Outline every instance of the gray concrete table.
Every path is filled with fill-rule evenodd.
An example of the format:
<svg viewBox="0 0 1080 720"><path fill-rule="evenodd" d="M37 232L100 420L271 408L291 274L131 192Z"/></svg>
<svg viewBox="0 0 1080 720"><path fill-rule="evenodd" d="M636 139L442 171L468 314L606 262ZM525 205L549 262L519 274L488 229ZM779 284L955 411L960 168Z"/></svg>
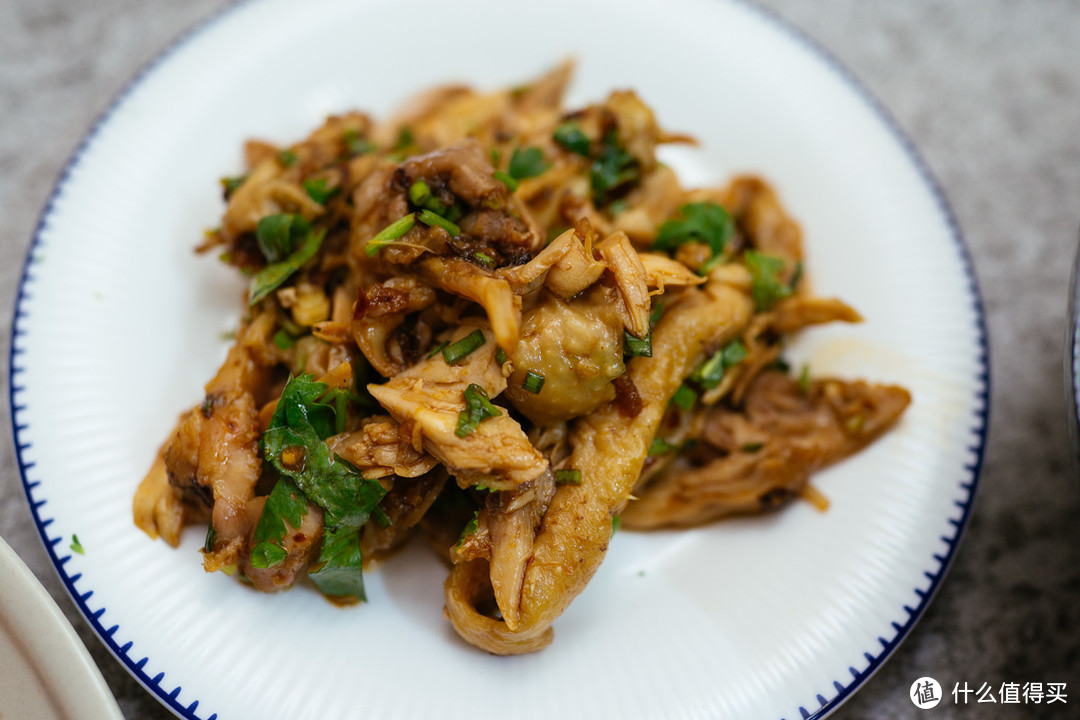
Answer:
<svg viewBox="0 0 1080 720"><path fill-rule="evenodd" d="M824 44L871 88L911 136L948 194L970 247L988 309L993 371L993 416L981 490L969 529L951 572L928 612L890 661L834 717L841 718L908 718L920 713L908 700L909 685L918 677L930 674L951 689L953 683L1066 682L1067 705L954 705L949 698L926 717L1080 717L1080 500L1066 432L1061 358L1070 261L1080 224L1080 5L1066 0L995 0L887 2L766 0L765 4ZM224 5L222 0L169 1L165 0L2 0L0 7L0 308L4 349L22 260L39 213L60 170L93 119L144 64L180 32ZM38 539L20 487L7 411L0 413L0 534L19 553L64 609L96 659L128 718L172 717L128 675L92 635L65 594Z"/></svg>

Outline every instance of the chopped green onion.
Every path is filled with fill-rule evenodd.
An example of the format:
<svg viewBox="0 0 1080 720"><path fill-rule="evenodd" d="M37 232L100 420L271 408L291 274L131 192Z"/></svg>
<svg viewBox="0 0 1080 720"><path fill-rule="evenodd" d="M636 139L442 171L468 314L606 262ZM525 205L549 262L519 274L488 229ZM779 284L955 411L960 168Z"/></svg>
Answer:
<svg viewBox="0 0 1080 720"><path fill-rule="evenodd" d="M661 438L657 437L652 442L648 451L648 456L656 456L665 454L677 449L677 446Z"/></svg>
<svg viewBox="0 0 1080 720"><path fill-rule="evenodd" d="M493 146L490 150L490 157L492 165L497 168L501 160L501 152L498 148Z"/></svg>
<svg viewBox="0 0 1080 720"><path fill-rule="evenodd" d="M460 438L464 438L476 430L481 422L487 419L500 416L500 412L491 402L489 397L483 387L474 383L468 386L464 393L466 408L460 412L455 433Z"/></svg>
<svg viewBox="0 0 1080 720"><path fill-rule="evenodd" d="M70 549L74 552L80 555L85 555L85 551L78 538L76 534L73 534Z"/></svg>
<svg viewBox="0 0 1080 720"><path fill-rule="evenodd" d="M664 303L660 299L652 309L650 313L650 328L653 328L658 323L662 316L664 311Z"/></svg>
<svg viewBox="0 0 1080 720"><path fill-rule="evenodd" d="M443 341L432 349L427 355L427 360L432 358L439 353L449 344L448 341Z"/></svg>
<svg viewBox="0 0 1080 720"><path fill-rule="evenodd" d="M437 226L442 228L452 236L457 236L461 234L459 226L428 209L423 209L419 214L418 219L422 222L430 226Z"/></svg>
<svg viewBox="0 0 1080 720"><path fill-rule="evenodd" d="M286 350L294 346L297 339L283 329L279 329L273 336L273 344L279 349Z"/></svg>
<svg viewBox="0 0 1080 720"><path fill-rule="evenodd" d="M531 146L524 148L516 148L511 157L508 169L509 175L516 180L520 180L538 176L544 173L551 166L544 161L543 151L539 147Z"/></svg>
<svg viewBox="0 0 1080 720"><path fill-rule="evenodd" d="M574 122L565 122L558 126L554 132L552 137L555 142L567 150L583 157L589 157L590 151L591 141L578 124Z"/></svg>
<svg viewBox="0 0 1080 720"><path fill-rule="evenodd" d="M808 392L810 385L810 373L808 364L803 364L797 383L799 391L804 395Z"/></svg>
<svg viewBox="0 0 1080 720"><path fill-rule="evenodd" d="M541 391L545 381L545 377L541 374L530 370L526 374L522 383L522 388L530 393L537 394Z"/></svg>
<svg viewBox="0 0 1080 720"><path fill-rule="evenodd" d="M624 331L624 354L633 357L652 357L652 350L651 331L643 338L638 338L627 331Z"/></svg>
<svg viewBox="0 0 1080 720"><path fill-rule="evenodd" d="M618 532L621 528L621 517L617 515L612 517L612 534Z"/></svg>
<svg viewBox="0 0 1080 720"><path fill-rule="evenodd" d="M431 198L431 193L430 188L426 182L422 179L415 182L410 185L408 193L410 201L417 207L424 207L426 202Z"/></svg>
<svg viewBox="0 0 1080 720"><path fill-rule="evenodd" d="M480 252L474 252L473 257L486 267L491 267L494 263L494 258L490 255Z"/></svg>
<svg viewBox="0 0 1080 720"><path fill-rule="evenodd" d="M745 453L755 453L759 451L764 447L764 443L758 442L756 443L747 443L741 447L741 451Z"/></svg>
<svg viewBox="0 0 1080 720"><path fill-rule="evenodd" d="M216 532L213 526L212 522L209 522L203 548L204 552L209 553L213 552L216 539Z"/></svg>
<svg viewBox="0 0 1080 720"><path fill-rule="evenodd" d="M410 213L389 225L368 241L365 247L365 252L368 257L372 257L384 247L388 245L402 236L414 227L416 219L416 213Z"/></svg>
<svg viewBox="0 0 1080 720"><path fill-rule="evenodd" d="M498 364L502 365L506 363L508 358L505 352L501 346L496 349L495 357Z"/></svg>
<svg viewBox="0 0 1080 720"><path fill-rule="evenodd" d="M287 168L293 166L298 160L297 155L290 150L285 150L279 151L277 158L281 165Z"/></svg>
<svg viewBox="0 0 1080 720"><path fill-rule="evenodd" d="M555 471L556 485L582 485L582 472L578 469L561 469Z"/></svg>
<svg viewBox="0 0 1080 720"><path fill-rule="evenodd" d="M340 187L329 187L327 178L313 178L304 181L303 186L305 191L310 198L321 205L325 205L327 201L339 192Z"/></svg>
<svg viewBox="0 0 1080 720"><path fill-rule="evenodd" d="M518 181L504 171L497 170L493 173L493 177L504 184L510 192L516 191L518 187Z"/></svg>
<svg viewBox="0 0 1080 720"><path fill-rule="evenodd" d="M608 210L609 214L613 217L623 213L628 209L628 203L623 199L619 199L614 201L609 205Z"/></svg>
<svg viewBox="0 0 1080 720"><path fill-rule="evenodd" d="M685 411L690 410L697 400L697 395L695 391L683 383L676 391L672 397L670 402Z"/></svg>
<svg viewBox="0 0 1080 720"><path fill-rule="evenodd" d="M691 375L691 379L700 384L703 389L709 390L718 386L723 378L726 370L735 365L746 357L747 352L745 347L739 340L735 340L714 354Z"/></svg>
<svg viewBox="0 0 1080 720"><path fill-rule="evenodd" d="M476 350L485 344L486 340L483 333L480 329L477 329L465 337L442 349L443 356L446 363L452 365L457 363Z"/></svg>

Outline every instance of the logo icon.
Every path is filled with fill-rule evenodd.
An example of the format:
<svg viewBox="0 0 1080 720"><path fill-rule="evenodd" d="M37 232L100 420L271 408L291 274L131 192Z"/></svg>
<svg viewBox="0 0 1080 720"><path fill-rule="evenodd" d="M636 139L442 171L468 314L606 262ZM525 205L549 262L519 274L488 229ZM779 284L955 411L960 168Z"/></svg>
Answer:
<svg viewBox="0 0 1080 720"><path fill-rule="evenodd" d="M938 705L942 698L942 689L940 685L934 678L928 677L921 677L912 684L910 692L910 696L914 705L921 709L927 709L932 708Z"/></svg>

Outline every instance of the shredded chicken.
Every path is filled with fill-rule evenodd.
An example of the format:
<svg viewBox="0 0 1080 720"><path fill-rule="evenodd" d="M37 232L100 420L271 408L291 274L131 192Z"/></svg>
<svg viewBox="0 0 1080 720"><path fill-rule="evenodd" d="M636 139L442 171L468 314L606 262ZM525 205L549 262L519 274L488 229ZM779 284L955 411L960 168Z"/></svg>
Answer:
<svg viewBox="0 0 1080 720"><path fill-rule="evenodd" d="M812 472L862 448L897 423L911 397L900 387L830 379L794 379L778 371L789 338L821 322L860 322L860 314L840 300L814 296L806 283L802 231L765 179L739 175L724 187L689 189L656 156L658 144L693 140L660 128L652 110L635 92L623 89L578 110L562 107L573 64L568 62L527 84L486 93L456 84L429 90L384 123L358 111L333 116L298 144L248 141L245 172L222 182L226 205L219 229L208 233L199 250L220 247L222 258L251 279L237 340L197 406L183 414L133 496L135 525L175 546L185 526L209 522L202 556L205 569L235 572L261 591L276 592L307 578L324 594L343 605L364 598L361 574L419 532L452 567L445 585L446 614L456 632L474 646L502 655L536 651L552 641L554 622L593 577L611 543L613 522L644 529L698 524L731 514L770 511L794 496L823 500L807 483Z"/></svg>

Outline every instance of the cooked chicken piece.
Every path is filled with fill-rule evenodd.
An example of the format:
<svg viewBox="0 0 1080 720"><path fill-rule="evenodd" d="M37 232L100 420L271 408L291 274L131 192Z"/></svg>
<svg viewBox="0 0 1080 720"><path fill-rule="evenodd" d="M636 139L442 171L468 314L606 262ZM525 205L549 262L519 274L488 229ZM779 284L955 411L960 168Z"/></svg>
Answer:
<svg viewBox="0 0 1080 720"><path fill-rule="evenodd" d="M490 579L495 598L507 627L512 631L517 630L522 589L528 563L532 557L536 534L542 518L554 496L556 487L554 473L549 469L535 479L521 484L516 489L490 493L486 504L487 514L486 522L491 544L490 557Z"/></svg>
<svg viewBox="0 0 1080 720"><path fill-rule="evenodd" d="M621 300L615 307L622 318L626 330L635 337L643 338L650 330L651 299L648 291L646 270L625 233L617 232L603 240L597 247L597 251L606 262L613 275Z"/></svg>
<svg viewBox="0 0 1080 720"><path fill-rule="evenodd" d="M513 371L508 380L506 395L517 408L535 423L544 425L586 414L616 397L612 381L624 373L623 350L623 321L615 306L618 300L611 288L596 287L583 297L569 303L549 293L524 316L521 339L511 356ZM536 393L525 388L526 377L531 373L542 378L542 385Z"/></svg>
<svg viewBox="0 0 1080 720"><path fill-rule="evenodd" d="M482 484L494 489L510 489L535 478L547 468L547 461L532 446L518 423L498 407L498 416L483 420L473 431L461 438L457 433L459 415L468 407L464 395L470 383L478 385L493 399L506 388L506 380L495 357L497 346L492 332L477 325L465 324L451 338L455 342L479 330L483 335L485 344L454 365L448 365L441 353L425 359L381 385L368 385L369 392L398 422L411 431L414 448L425 450L445 464L461 485Z"/></svg>
<svg viewBox="0 0 1080 720"><path fill-rule="evenodd" d="M202 406L192 411L177 428L165 452L165 461L170 483L181 490L183 497L200 498L208 505L212 504L212 523L216 538L213 551L204 555L204 565L208 572L236 563L253 521L247 505L253 497L262 462L259 447L260 430L255 395L267 382L267 369L255 361L251 347L268 344L274 314L267 312L259 315L243 329L216 376L206 386L206 400Z"/></svg>
<svg viewBox="0 0 1080 720"><path fill-rule="evenodd" d="M362 472L365 478L374 478L392 475L402 478L415 478L430 472L437 464L436 459L414 448L411 437L395 419L384 415L373 415L364 419L360 430L350 433L344 433L327 438L326 443L334 455L339 455Z"/></svg>
<svg viewBox="0 0 1080 720"><path fill-rule="evenodd" d="M796 381L777 371L760 373L745 396L743 409L731 409L719 406L708 410L702 439L705 443L675 459L665 471L634 493L638 499L630 503L623 514L625 526L644 529L702 524L730 514L753 513L774 509L801 492L812 473L863 448L895 424L912 398L904 388L828 379L813 380L804 394Z"/></svg>
<svg viewBox="0 0 1080 720"><path fill-rule="evenodd" d="M390 521L385 526L376 521L367 523L364 527L361 539L361 550L365 567L384 558L405 542L443 489L447 476L444 470L438 469L414 478L394 478L392 487L379 505Z"/></svg>
<svg viewBox="0 0 1080 720"><path fill-rule="evenodd" d="M403 337L397 334L409 314L419 311L433 304L436 300L436 294L432 288L412 276L395 276L381 283L359 290L354 308L351 328L353 338L365 357L375 370L385 377L391 377L404 369L415 361L415 353L420 346L403 345L401 341L411 338L408 333Z"/></svg>
<svg viewBox="0 0 1080 720"><path fill-rule="evenodd" d="M402 163L401 168L404 179L402 183L407 187L422 178L435 193L443 185L455 196L472 207L494 209L505 207L510 196L506 186L494 178L489 155L477 140L469 139L423 155L415 156Z"/></svg>
<svg viewBox="0 0 1080 720"><path fill-rule="evenodd" d="M656 253L640 253L638 257L645 271L647 288L656 290L658 294L663 294L667 286L674 286L699 285L705 283L707 279L691 271L684 265L664 255Z"/></svg>
<svg viewBox="0 0 1080 720"><path fill-rule="evenodd" d="M433 286L477 303L485 310L498 344L508 353L512 353L519 339L521 320L521 299L513 293L508 282L473 264L457 258L432 258L425 259L419 263L419 270L424 280Z"/></svg>
<svg viewBox="0 0 1080 720"><path fill-rule="evenodd" d="M565 300L569 300L599 280L608 266L604 260L597 260L594 256L594 245L597 238L597 233L588 219L582 218L576 222L571 241L567 252L554 262L547 274L544 284L551 292Z"/></svg>
<svg viewBox="0 0 1080 720"><path fill-rule="evenodd" d="M311 561L316 557L322 541L324 530L324 521L322 509L310 503L298 529L292 527L285 521L286 532L282 540L281 546L285 551L285 558L271 567L259 568L251 564L250 552L241 553L239 557L239 567L255 588L264 592L273 592L288 588L295 582L297 575L306 570ZM250 500L249 515L256 519L260 517L266 501L266 497L257 497ZM246 546L250 548L254 546L253 538L255 527L253 523Z"/></svg>
<svg viewBox="0 0 1080 720"><path fill-rule="evenodd" d="M671 397L684 379L704 358L708 349L738 336L754 309L748 296L730 287L713 283L704 290L690 289L663 317L653 332L653 358L637 357L630 361L627 372L644 401L640 412L632 418L622 414L613 403L579 419L572 430L571 443L573 450L567 466L582 471L582 485L560 485L543 519L523 581L517 630L511 630L505 622L483 615L478 609L491 588L485 589L484 560L457 564L446 582L446 609L456 630L467 641L497 655L536 651L551 642L551 624L587 584L603 559L612 531L612 518L622 510L641 471L649 447Z"/></svg>
<svg viewBox="0 0 1080 720"><path fill-rule="evenodd" d="M135 524L154 540L160 536L169 544L176 548L179 544L180 534L187 514L180 490L169 483L163 448L148 472L140 483L133 500L133 511Z"/></svg>

